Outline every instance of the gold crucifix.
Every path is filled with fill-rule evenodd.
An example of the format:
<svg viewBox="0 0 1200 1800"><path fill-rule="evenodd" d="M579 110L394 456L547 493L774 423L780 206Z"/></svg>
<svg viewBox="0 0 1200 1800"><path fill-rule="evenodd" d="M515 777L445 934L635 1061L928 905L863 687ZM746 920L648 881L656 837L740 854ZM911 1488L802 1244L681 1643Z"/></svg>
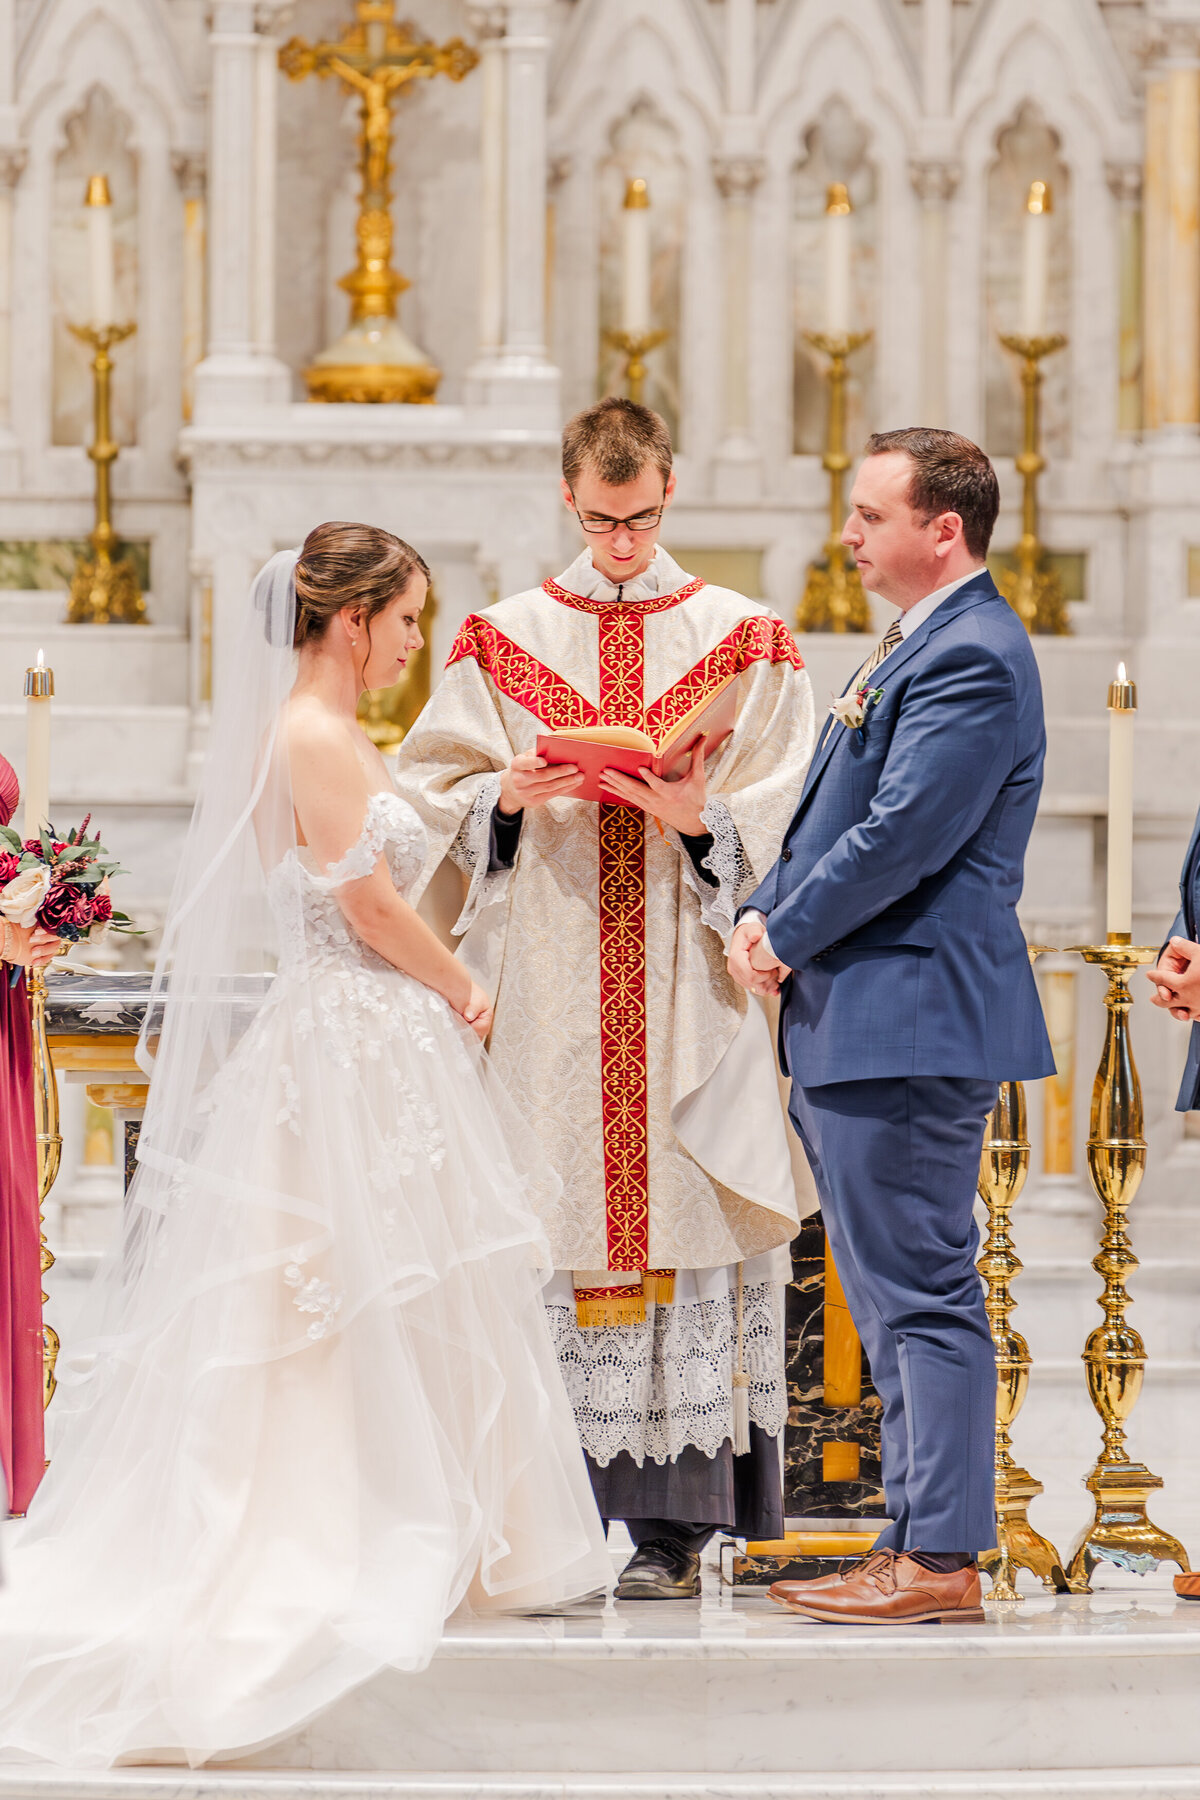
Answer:
<svg viewBox="0 0 1200 1800"><path fill-rule="evenodd" d="M432 402L440 375L401 329L396 316L398 298L410 284L392 265L391 165L393 110L404 90L414 82L444 74L460 82L478 62L478 53L459 37L440 45L418 39L414 26L394 20L394 0L357 0L357 20L346 27L339 41L313 44L293 37L279 52L279 66L291 80L334 76L360 97L361 128L359 138L361 189L356 234L358 263L338 284L351 296L351 324L338 342L317 356L305 375L310 398L317 401Z"/></svg>

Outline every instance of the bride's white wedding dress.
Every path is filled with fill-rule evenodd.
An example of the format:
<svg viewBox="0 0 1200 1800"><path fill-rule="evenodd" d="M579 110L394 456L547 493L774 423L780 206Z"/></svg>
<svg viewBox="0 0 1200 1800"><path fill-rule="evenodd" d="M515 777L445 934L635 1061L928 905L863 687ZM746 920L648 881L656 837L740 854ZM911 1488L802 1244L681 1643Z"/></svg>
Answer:
<svg viewBox="0 0 1200 1800"><path fill-rule="evenodd" d="M610 1565L541 1304L537 1227L527 1198L539 1164L512 1134L509 1107L471 1033L438 995L376 956L349 928L335 898L339 883L369 874L384 853L399 892L422 866L423 829L409 806L388 790L372 796L360 837L337 868L319 875L306 851L290 847L264 885L274 920L280 970L198 1097L185 1129L147 1134L122 1255L110 1270L105 1339L63 1395L63 1429L44 1485L7 1559L9 1584L0 1594L0 1755L82 1765L227 1757L285 1735L383 1666L419 1670L434 1653L445 1617L458 1606L526 1608L564 1602L606 1583Z"/></svg>

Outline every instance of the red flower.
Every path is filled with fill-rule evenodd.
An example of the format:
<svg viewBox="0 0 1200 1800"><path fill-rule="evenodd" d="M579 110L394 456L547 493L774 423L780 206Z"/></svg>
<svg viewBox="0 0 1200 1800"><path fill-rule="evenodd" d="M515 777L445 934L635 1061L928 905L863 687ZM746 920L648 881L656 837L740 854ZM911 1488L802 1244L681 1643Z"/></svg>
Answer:
<svg viewBox="0 0 1200 1800"><path fill-rule="evenodd" d="M111 897L103 891L97 891L92 898L91 902L93 917L96 922L106 922L111 920L113 911Z"/></svg>
<svg viewBox="0 0 1200 1800"><path fill-rule="evenodd" d="M42 856L42 846L39 839L32 838L24 841L23 848L26 852L30 852L40 857Z"/></svg>
<svg viewBox="0 0 1200 1800"><path fill-rule="evenodd" d="M83 890L61 883L51 888L37 915L38 923L61 938L74 942L90 928L94 919L92 898Z"/></svg>
<svg viewBox="0 0 1200 1800"><path fill-rule="evenodd" d="M19 865L19 857L13 852L2 852L0 856L0 888L16 877Z"/></svg>

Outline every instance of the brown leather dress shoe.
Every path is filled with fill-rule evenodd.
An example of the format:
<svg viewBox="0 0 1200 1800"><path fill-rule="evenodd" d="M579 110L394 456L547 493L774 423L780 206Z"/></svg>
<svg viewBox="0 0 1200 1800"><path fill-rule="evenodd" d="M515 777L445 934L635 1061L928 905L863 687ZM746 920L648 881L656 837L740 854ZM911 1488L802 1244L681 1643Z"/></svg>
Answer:
<svg viewBox="0 0 1200 1800"><path fill-rule="evenodd" d="M953 1573L936 1573L925 1569L907 1554L884 1551L871 1556L839 1580L788 1603L790 1610L815 1621L834 1624L891 1625L962 1623L981 1623L984 1619L978 1570L973 1564Z"/></svg>
<svg viewBox="0 0 1200 1800"><path fill-rule="evenodd" d="M1182 1598L1200 1601L1200 1570L1178 1574L1174 1579L1174 1590L1177 1595Z"/></svg>
<svg viewBox="0 0 1200 1800"><path fill-rule="evenodd" d="M804 1600L805 1596L813 1592L826 1589L844 1580L848 1575L861 1569L877 1555L887 1555L891 1552L869 1551L860 1557L842 1559L835 1570L822 1576L800 1581L781 1581L772 1584L768 1591L769 1598L777 1604L787 1607Z"/></svg>

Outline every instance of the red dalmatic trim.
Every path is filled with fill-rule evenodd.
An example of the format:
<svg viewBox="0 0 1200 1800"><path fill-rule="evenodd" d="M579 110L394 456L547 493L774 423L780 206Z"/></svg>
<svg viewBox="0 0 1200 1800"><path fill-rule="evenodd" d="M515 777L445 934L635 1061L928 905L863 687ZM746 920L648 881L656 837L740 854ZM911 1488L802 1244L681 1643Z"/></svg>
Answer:
<svg viewBox="0 0 1200 1800"><path fill-rule="evenodd" d="M744 619L712 650L646 710L645 729L657 743L695 706L717 690L730 675L739 675L756 662L789 663L798 670L804 667L803 659L790 632L781 619L759 615Z"/></svg>
<svg viewBox="0 0 1200 1800"><path fill-rule="evenodd" d="M446 663L447 668L465 658L474 657L500 692L536 715L549 730L560 731L600 724L601 713L552 669L527 652L478 615L469 615L462 625Z"/></svg>
<svg viewBox="0 0 1200 1800"><path fill-rule="evenodd" d="M707 584L696 577L671 594L663 596L653 596L642 600L619 603L623 607L642 616L667 610L691 598ZM543 591L560 603L582 612L601 615L615 608L617 603L610 601L598 601L569 592L550 578L543 582ZM626 723L629 721L610 719L607 723Z"/></svg>

